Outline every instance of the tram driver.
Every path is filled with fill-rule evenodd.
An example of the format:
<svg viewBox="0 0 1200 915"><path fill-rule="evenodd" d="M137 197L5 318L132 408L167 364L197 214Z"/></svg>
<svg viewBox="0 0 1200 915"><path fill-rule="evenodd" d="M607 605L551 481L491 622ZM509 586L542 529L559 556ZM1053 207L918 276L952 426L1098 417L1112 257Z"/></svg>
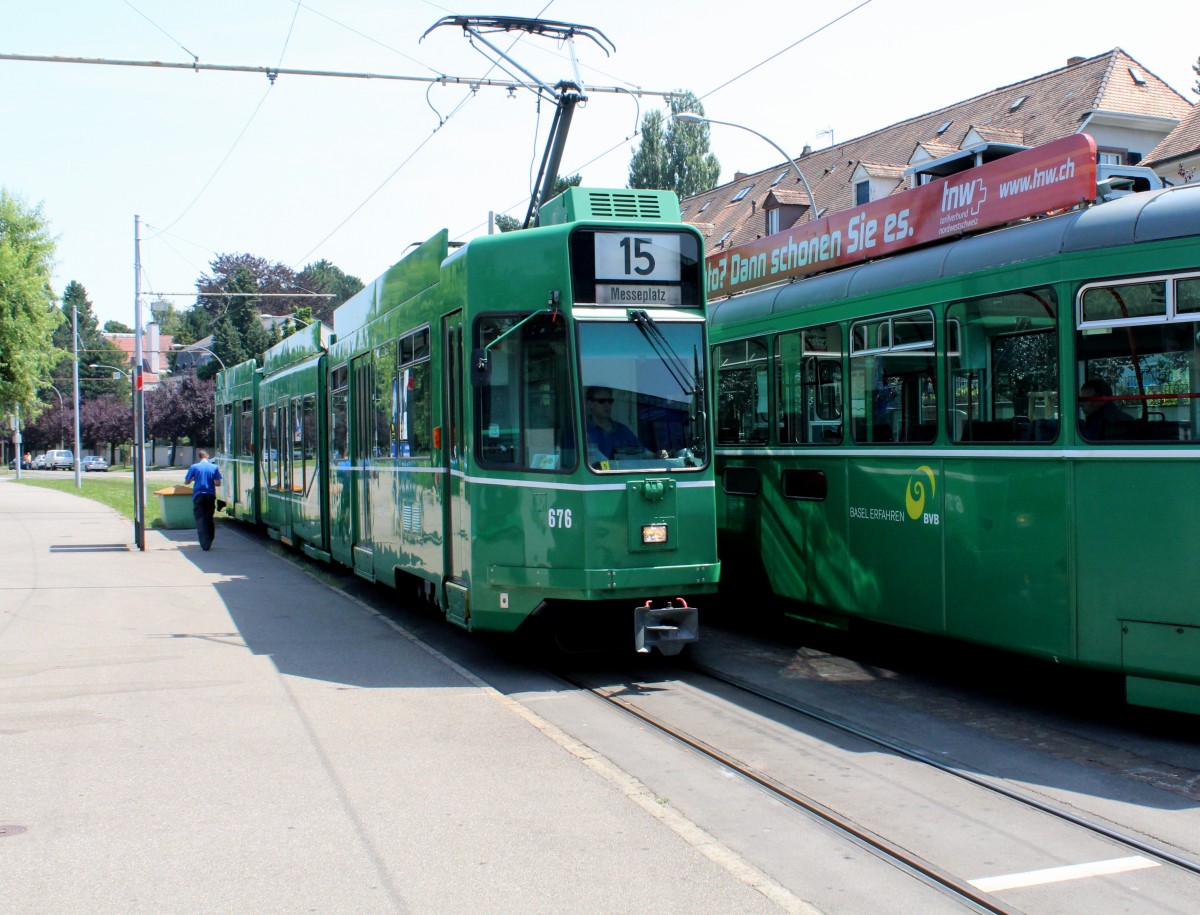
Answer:
<svg viewBox="0 0 1200 915"><path fill-rule="evenodd" d="M656 455L645 447L629 427L613 419L614 396L612 388L603 386L589 386L585 392L587 412L587 435L589 452L595 449L604 460L622 456L641 458L652 458ZM656 456L663 458L668 456L665 451Z"/></svg>

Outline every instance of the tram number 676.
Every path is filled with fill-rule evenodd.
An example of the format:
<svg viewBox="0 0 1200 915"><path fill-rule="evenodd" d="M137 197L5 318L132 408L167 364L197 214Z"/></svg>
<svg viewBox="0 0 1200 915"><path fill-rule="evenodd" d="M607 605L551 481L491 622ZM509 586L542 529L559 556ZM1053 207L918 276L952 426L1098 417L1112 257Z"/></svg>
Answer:
<svg viewBox="0 0 1200 915"><path fill-rule="evenodd" d="M572 513L571 509L548 509L548 528L572 528Z"/></svg>

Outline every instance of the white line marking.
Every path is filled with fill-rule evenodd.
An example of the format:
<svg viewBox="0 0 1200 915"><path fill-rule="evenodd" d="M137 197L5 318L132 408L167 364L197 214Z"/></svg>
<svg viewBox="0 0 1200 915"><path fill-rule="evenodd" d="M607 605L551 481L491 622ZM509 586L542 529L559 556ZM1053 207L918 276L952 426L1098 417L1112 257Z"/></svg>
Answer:
<svg viewBox="0 0 1200 915"><path fill-rule="evenodd" d="M1136 870L1160 866L1160 864L1139 855L1124 858L1052 868L1016 874L985 878L969 881L971 885L985 892L993 892L1098 876L1116 874Z"/></svg>

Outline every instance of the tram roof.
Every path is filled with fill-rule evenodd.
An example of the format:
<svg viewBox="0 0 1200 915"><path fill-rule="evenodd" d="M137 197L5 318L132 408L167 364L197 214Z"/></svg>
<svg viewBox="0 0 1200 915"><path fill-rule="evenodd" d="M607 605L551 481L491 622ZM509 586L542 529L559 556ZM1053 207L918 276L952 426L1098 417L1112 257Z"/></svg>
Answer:
<svg viewBox="0 0 1200 915"><path fill-rule="evenodd" d="M1062 255L1195 235L1200 224L1200 185L1188 185L1128 195L1082 210L991 231L798 280L775 287L743 293L712 304L712 319L717 324L751 319L971 274L977 272Z"/></svg>

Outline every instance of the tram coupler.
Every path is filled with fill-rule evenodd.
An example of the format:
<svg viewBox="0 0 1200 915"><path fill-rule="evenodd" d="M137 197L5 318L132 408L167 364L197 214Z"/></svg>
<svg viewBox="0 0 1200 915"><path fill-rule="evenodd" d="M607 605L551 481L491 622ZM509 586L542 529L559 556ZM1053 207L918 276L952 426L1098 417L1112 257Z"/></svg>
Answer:
<svg viewBox="0 0 1200 915"><path fill-rule="evenodd" d="M649 653L653 648L666 656L678 655L685 645L698 640L698 608L690 607L683 598L675 598L662 607L653 607L649 600L634 609L634 642L637 653Z"/></svg>

